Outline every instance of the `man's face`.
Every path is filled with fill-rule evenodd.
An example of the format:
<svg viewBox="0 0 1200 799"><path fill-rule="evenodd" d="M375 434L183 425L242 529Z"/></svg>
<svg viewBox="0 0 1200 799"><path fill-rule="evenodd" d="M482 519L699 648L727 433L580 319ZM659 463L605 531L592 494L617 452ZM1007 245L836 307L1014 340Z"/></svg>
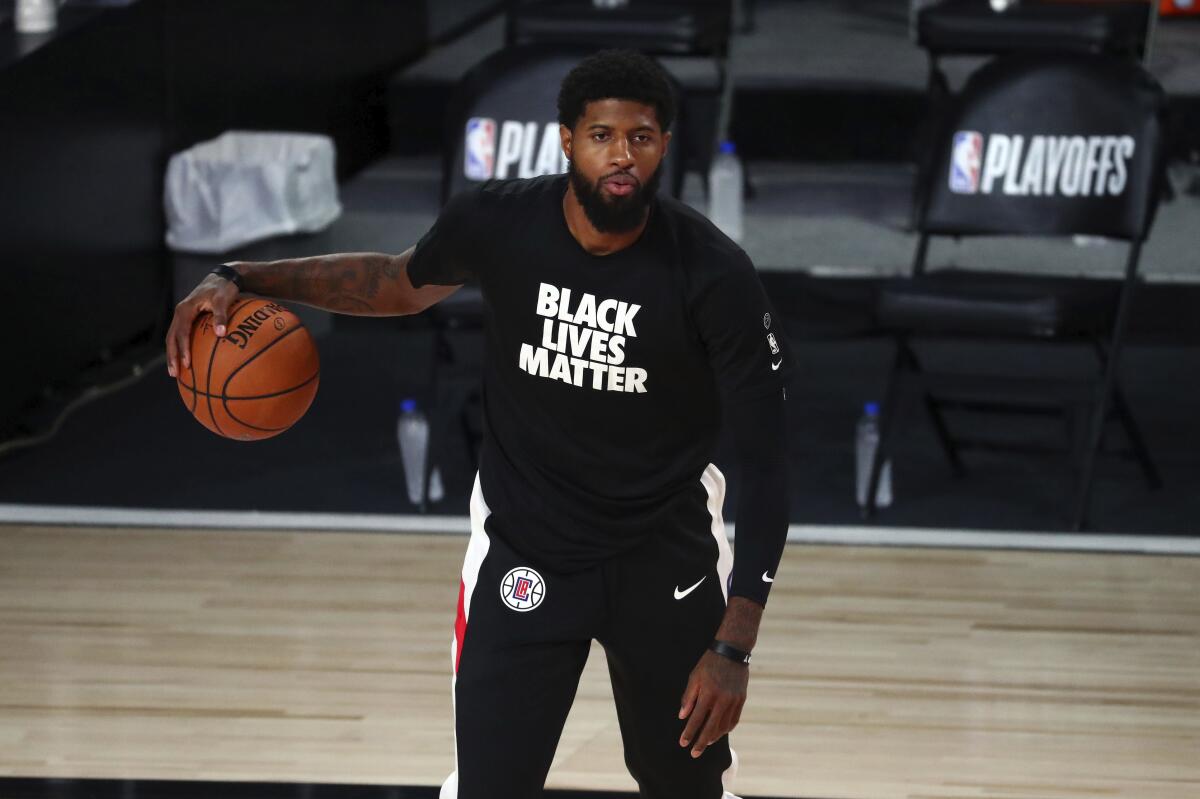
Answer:
<svg viewBox="0 0 1200 799"><path fill-rule="evenodd" d="M666 153L671 134L661 131L654 107L630 100L604 99L588 103L572 131L560 125L562 145L569 161L569 174L572 186L590 222L600 233L620 233L635 229L645 219L645 212L656 192L660 176L660 165Z"/></svg>

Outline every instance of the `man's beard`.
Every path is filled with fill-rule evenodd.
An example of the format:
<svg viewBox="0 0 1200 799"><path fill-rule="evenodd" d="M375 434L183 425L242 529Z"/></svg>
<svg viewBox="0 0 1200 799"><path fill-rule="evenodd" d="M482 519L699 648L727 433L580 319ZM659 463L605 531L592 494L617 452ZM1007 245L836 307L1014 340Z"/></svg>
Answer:
<svg viewBox="0 0 1200 799"><path fill-rule="evenodd" d="M646 212L656 194L661 176L661 164L645 182L640 182L632 193L626 196L605 195L601 182L617 173L610 172L592 184L576 169L575 162L568 160L568 174L572 188L590 223L599 233L624 233L635 229L645 220Z"/></svg>

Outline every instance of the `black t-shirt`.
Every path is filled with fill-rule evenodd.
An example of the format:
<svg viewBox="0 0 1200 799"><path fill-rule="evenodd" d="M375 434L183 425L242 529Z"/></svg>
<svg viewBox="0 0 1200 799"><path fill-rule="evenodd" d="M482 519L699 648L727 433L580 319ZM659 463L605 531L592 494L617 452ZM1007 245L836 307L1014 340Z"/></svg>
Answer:
<svg viewBox="0 0 1200 799"><path fill-rule="evenodd" d="M791 369L791 354L752 264L744 252L700 214L671 197L656 198L646 230L632 246L605 256L589 255L569 232L562 205L568 179L560 175L523 180L492 181L454 197L418 244L407 268L413 286L478 282L487 306L484 386L484 438L480 458L480 487L491 512L487 528L536 564L564 572L585 568L636 545L665 524L708 524L701 475L715 453L722 406L782 391Z"/></svg>

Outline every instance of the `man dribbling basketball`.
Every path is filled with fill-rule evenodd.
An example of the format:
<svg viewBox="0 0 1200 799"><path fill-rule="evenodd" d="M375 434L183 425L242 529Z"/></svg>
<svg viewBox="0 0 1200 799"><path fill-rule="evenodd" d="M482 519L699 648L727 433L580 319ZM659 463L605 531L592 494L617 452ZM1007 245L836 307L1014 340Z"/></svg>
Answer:
<svg viewBox="0 0 1200 799"><path fill-rule="evenodd" d="M655 192L675 110L671 86L658 64L643 55L609 50L584 59L563 81L558 102L561 142L570 165L568 175L485 183L452 199L419 244L400 255L346 254L220 267L179 304L167 341L169 372L188 366L188 335L197 312L212 311L219 336L239 290L346 313L381 316L418 313L474 279L489 306L484 383L484 439L471 506L472 532L465 557L453 646L457 770L443 785L442 799L520 799L540 795L593 638L606 650L627 764L644 797L655 799L722 799L734 759L726 734L738 724L746 694L749 656L785 541L787 522L784 407L791 355L748 256L701 215ZM724 477L711 463L723 412L734 433L742 476L736 565L722 527Z"/></svg>

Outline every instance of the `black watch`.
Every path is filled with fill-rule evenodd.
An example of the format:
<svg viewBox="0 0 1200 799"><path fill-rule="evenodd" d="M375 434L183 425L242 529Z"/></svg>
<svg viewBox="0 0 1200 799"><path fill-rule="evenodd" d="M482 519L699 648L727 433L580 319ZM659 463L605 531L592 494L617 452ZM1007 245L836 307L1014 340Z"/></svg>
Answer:
<svg viewBox="0 0 1200 799"><path fill-rule="evenodd" d="M228 264L221 264L211 270L211 274L213 274L230 281L238 288L239 292L244 291L242 276L233 267Z"/></svg>
<svg viewBox="0 0 1200 799"><path fill-rule="evenodd" d="M739 663L748 664L751 658L751 653L737 648L723 641L715 640L709 646L709 650L719 655Z"/></svg>

